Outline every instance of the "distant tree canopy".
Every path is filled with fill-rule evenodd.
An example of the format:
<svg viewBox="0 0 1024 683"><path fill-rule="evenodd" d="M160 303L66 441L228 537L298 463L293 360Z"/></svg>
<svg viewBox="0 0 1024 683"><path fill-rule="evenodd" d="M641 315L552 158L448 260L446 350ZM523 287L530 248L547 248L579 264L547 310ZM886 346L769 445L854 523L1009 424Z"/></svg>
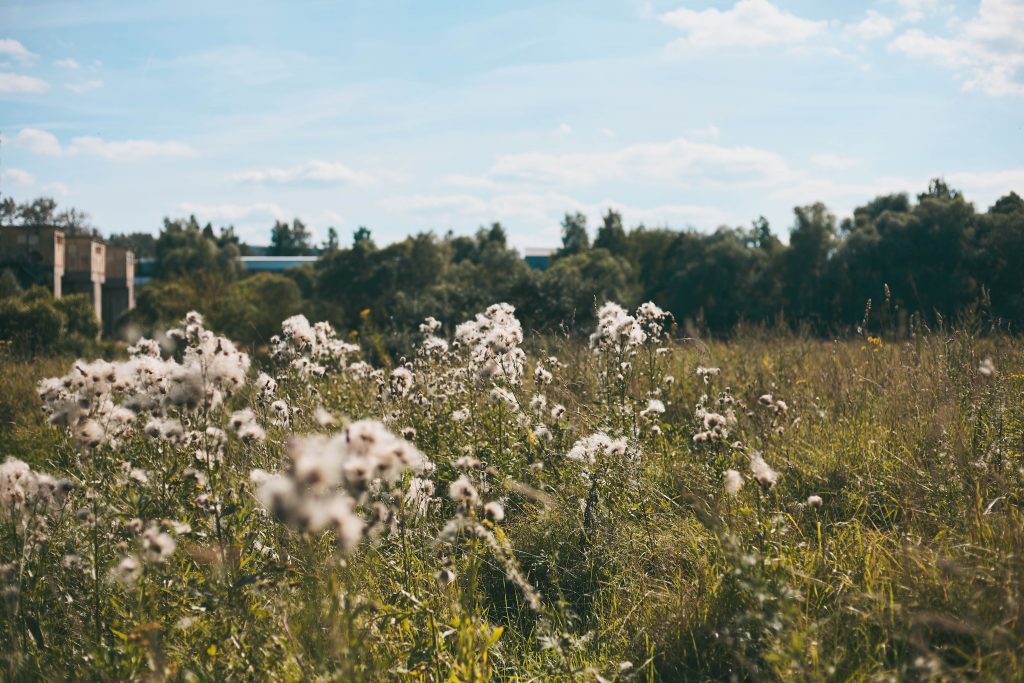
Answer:
<svg viewBox="0 0 1024 683"><path fill-rule="evenodd" d="M70 235L99 235L98 231L90 224L89 215L74 208L58 210L57 202L51 197L41 197L18 205L13 198L7 197L0 200L0 226L9 227L54 227L63 230Z"/></svg>
<svg viewBox="0 0 1024 683"><path fill-rule="evenodd" d="M281 221L276 221L271 233L270 255L283 256L305 255L311 253L311 233L297 217L291 224Z"/></svg>
<svg viewBox="0 0 1024 683"><path fill-rule="evenodd" d="M525 325L534 329L580 331L592 326L596 307L609 298L631 306L650 299L674 313L678 322L707 332L726 333L742 322L807 326L826 335L861 323L869 299L900 321L917 314L926 323L952 318L983 300L990 315L1018 327L1024 323L1024 199L1010 192L982 214L959 192L938 179L914 198L902 193L880 196L855 209L851 217L839 221L821 202L795 208L787 245L762 216L747 227L722 227L712 233L640 226L625 229L621 213L608 209L592 242L583 213L567 213L562 222L562 244L546 270L532 270L508 243L506 230L499 222L481 228L472 236L419 234L379 247L368 228L359 226L346 247L332 228L321 248L312 247L312 235L300 220L274 224L269 253L280 255L319 254L317 261L273 275L247 273L238 258L246 249L232 229L199 224L195 217L166 221L156 238L137 233L110 238L155 258L155 278L138 291L137 323L152 325L174 321L193 307L208 312L211 323L249 343L260 344L273 334L280 319L300 310L312 318L329 320L343 330L372 330L391 340L395 348L408 348L419 322L431 314L452 328L497 300L514 304ZM47 200L20 205L4 201L3 223L28 225L57 220L84 225L84 213L59 211Z"/></svg>

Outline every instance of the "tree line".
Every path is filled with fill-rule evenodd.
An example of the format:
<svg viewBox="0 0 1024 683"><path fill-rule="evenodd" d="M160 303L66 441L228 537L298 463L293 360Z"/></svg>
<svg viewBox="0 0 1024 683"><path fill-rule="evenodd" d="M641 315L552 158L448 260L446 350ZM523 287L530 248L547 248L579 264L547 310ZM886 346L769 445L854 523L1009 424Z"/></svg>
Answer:
<svg viewBox="0 0 1024 683"><path fill-rule="evenodd" d="M884 308L892 323L907 325L913 315L926 325L949 319L982 304L990 316L1012 328L1024 322L1024 200L1012 191L982 213L957 190L937 178L915 198L901 192L877 197L841 221L821 203L797 207L786 244L763 217L746 227L724 226L711 233L639 226L627 229L620 214L610 209L593 231L582 213L567 214L562 223L562 244L545 269L532 269L510 245L501 223L483 226L472 237L422 232L387 245L378 245L367 228L358 228L349 246L341 246L333 228L324 244L313 246L309 230L299 221L275 224L269 254L319 254L316 262L280 273L247 273L238 258L250 250L229 226L217 229L194 218L165 220L159 234L114 235L109 240L155 259L155 278L139 289L133 321L145 328L178 319L189 309L202 305L214 326L254 346L268 340L284 317L300 311L344 329L381 336L389 348L402 348L421 319L431 314L451 326L498 300L512 303L526 326L539 330L576 332L593 326L596 305L610 299L633 305L650 299L671 312L686 331L723 334L742 324L802 326L822 335L840 333L864 322L867 301Z"/></svg>

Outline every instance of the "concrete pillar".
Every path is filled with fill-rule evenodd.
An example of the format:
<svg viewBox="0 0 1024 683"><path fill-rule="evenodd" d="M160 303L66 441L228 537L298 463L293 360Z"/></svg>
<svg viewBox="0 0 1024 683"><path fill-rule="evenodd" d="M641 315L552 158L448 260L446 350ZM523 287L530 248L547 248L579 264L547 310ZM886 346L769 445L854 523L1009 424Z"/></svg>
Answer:
<svg viewBox="0 0 1024 683"><path fill-rule="evenodd" d="M103 287L106 277L106 246L90 237L66 237L65 242L65 271L63 279L63 294L84 293L89 294L98 320L103 322Z"/></svg>
<svg viewBox="0 0 1024 683"><path fill-rule="evenodd" d="M125 311L135 308L135 260L134 253L126 249L107 246L106 252L106 278L103 287L103 314L102 318L104 333L107 337L114 336L116 330L116 322Z"/></svg>

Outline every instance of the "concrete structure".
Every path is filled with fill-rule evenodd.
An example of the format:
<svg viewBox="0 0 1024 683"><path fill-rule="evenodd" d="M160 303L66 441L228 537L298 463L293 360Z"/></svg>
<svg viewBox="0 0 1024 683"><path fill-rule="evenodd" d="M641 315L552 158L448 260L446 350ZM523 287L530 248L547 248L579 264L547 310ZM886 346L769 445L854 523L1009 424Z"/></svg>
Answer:
<svg viewBox="0 0 1024 683"><path fill-rule="evenodd" d="M65 272L63 280L63 294L85 293L89 295L98 320L103 320L103 287L106 277L106 245L90 237L68 237L65 241Z"/></svg>
<svg viewBox="0 0 1024 683"><path fill-rule="evenodd" d="M62 230L51 228L24 228L5 227L0 230L0 270L9 269L17 276L22 286L45 285L58 299L62 294L62 287L65 270L65 236Z"/></svg>
<svg viewBox="0 0 1024 683"><path fill-rule="evenodd" d="M105 254L105 281L102 287L102 320L104 334L109 337L114 336L117 321L125 311L135 308L135 254L127 249L107 246Z"/></svg>

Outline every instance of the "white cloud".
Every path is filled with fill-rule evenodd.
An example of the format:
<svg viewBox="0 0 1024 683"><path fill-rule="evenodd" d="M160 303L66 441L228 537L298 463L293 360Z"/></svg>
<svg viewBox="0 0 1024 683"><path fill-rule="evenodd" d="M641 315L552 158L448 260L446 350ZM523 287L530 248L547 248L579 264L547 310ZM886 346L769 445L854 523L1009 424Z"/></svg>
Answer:
<svg viewBox="0 0 1024 683"><path fill-rule="evenodd" d="M723 11L713 8L700 11L681 8L662 14L660 20L669 25L683 30L686 35L672 44L676 47L705 48L763 46L803 42L818 35L826 30L827 22L804 19L781 10L767 0L739 0L731 9Z"/></svg>
<svg viewBox="0 0 1024 683"><path fill-rule="evenodd" d="M720 130L715 124L710 124L704 128L692 129L686 133L690 137L699 139L718 140L720 136Z"/></svg>
<svg viewBox="0 0 1024 683"><path fill-rule="evenodd" d="M186 144L175 141L138 140L107 141L97 137L87 136L74 138L67 151L69 155L88 154L115 161L134 161L156 157L197 157L196 151Z"/></svg>
<svg viewBox="0 0 1024 683"><path fill-rule="evenodd" d="M11 168L2 171L0 174L0 178L5 182L9 181L21 185L32 185L36 182L34 176L30 173L21 169Z"/></svg>
<svg viewBox="0 0 1024 683"><path fill-rule="evenodd" d="M872 9L868 9L865 18L856 24L851 25L846 28L846 32L856 38L864 40L875 40L886 36L892 33L894 29L894 22L888 17Z"/></svg>
<svg viewBox="0 0 1024 683"><path fill-rule="evenodd" d="M105 83L101 80L96 79L73 83L65 83L65 87L73 93L80 94L101 88Z"/></svg>
<svg viewBox="0 0 1024 683"><path fill-rule="evenodd" d="M18 92L32 93L43 92L49 88L49 84L41 79L25 75L6 72L0 74L0 93L20 93Z"/></svg>
<svg viewBox="0 0 1024 683"><path fill-rule="evenodd" d="M778 182L791 175L792 171L781 156L770 151L749 147L731 147L680 138L666 142L634 144L615 151L559 154L536 152L509 155L498 158L487 175L491 178L533 183L575 186L591 185L602 182L654 182L698 184Z"/></svg>
<svg viewBox="0 0 1024 683"><path fill-rule="evenodd" d="M184 202L177 205L177 210L194 215L200 220L207 221L235 221L247 218L258 218L263 217L275 220L289 220L289 214L282 209L278 204L271 202L260 202L245 204L226 203L218 204L209 204Z"/></svg>
<svg viewBox="0 0 1024 683"><path fill-rule="evenodd" d="M75 137L67 147L63 147L55 135L46 131L32 128L23 128L15 138L13 143L34 153L52 156L75 156L81 154L88 154L115 161L133 161L155 157L197 157L196 151L186 144L174 141L136 140L106 141L98 137Z"/></svg>
<svg viewBox="0 0 1024 683"><path fill-rule="evenodd" d="M979 90L991 96L1016 95L1024 94L1024 84L1020 75L1024 68L1024 4L1016 0L981 0L977 14L959 27L951 36L932 35L919 29L912 29L903 33L890 43L890 49L913 57L930 59L952 70L962 82L964 90Z"/></svg>
<svg viewBox="0 0 1024 683"><path fill-rule="evenodd" d="M68 57L70 58L60 59L54 61L55 66L72 70L77 70L80 68L80 64L75 59Z"/></svg>
<svg viewBox="0 0 1024 683"><path fill-rule="evenodd" d="M729 216L717 207L694 205L664 205L651 208L641 208L610 200L606 200L593 205L587 214L590 225L596 226L601 224L601 216L610 207L622 214L624 222L628 225L635 225L641 223L648 227L671 227L675 228L692 227L709 230L729 222Z"/></svg>
<svg viewBox="0 0 1024 683"><path fill-rule="evenodd" d="M564 135L572 134L573 130L572 128L568 123L562 122L558 128L558 132Z"/></svg>
<svg viewBox="0 0 1024 683"><path fill-rule="evenodd" d="M858 163L857 159L829 153L815 154L810 159L813 164L819 167L832 170L844 170L853 167Z"/></svg>
<svg viewBox="0 0 1024 683"><path fill-rule="evenodd" d="M616 136L615 132L609 128L603 127L599 132L605 137L609 139L614 139Z"/></svg>
<svg viewBox="0 0 1024 683"><path fill-rule="evenodd" d="M650 226L696 227L704 229L712 229L726 222L729 216L716 207L693 205L664 205L651 208L640 208L610 199L589 203L559 192L505 192L488 197L465 194L420 194L383 200L382 207L385 211L408 214L435 227L443 227L476 222L481 224L496 220L516 229L524 228L541 229L540 236L554 244L560 236L560 222L566 212L580 212L586 215L591 226L600 225L602 215L610 208L619 211L628 225L644 224Z"/></svg>
<svg viewBox="0 0 1024 683"><path fill-rule="evenodd" d="M286 168L268 168L237 172L229 175L229 179L239 182L285 184L297 183L315 183L334 184L338 183L367 184L374 181L375 177L368 172L355 170L341 163L311 160L297 166Z"/></svg>
<svg viewBox="0 0 1024 683"><path fill-rule="evenodd" d="M967 199L976 203L976 207L980 210L985 210L1000 197L1005 195L1012 191L1024 195L1024 167L1020 168L978 172L959 172L948 174L945 179L953 187L963 191Z"/></svg>
<svg viewBox="0 0 1024 683"><path fill-rule="evenodd" d="M16 146L22 147L34 153L55 156L60 156L63 152L60 144L56 136L46 131L33 128L22 128L13 141Z"/></svg>
<svg viewBox="0 0 1024 683"><path fill-rule="evenodd" d="M8 38L6 39L0 39L0 55L4 55L25 61L33 59L36 55L27 50L19 41Z"/></svg>
<svg viewBox="0 0 1024 683"><path fill-rule="evenodd" d="M62 196L66 196L69 192L69 188L66 183L56 182L54 183L50 183L43 187L44 191Z"/></svg>
<svg viewBox="0 0 1024 683"><path fill-rule="evenodd" d="M925 18L926 14L935 11L939 6L939 0L895 0L903 11L902 21L911 22L918 22Z"/></svg>

